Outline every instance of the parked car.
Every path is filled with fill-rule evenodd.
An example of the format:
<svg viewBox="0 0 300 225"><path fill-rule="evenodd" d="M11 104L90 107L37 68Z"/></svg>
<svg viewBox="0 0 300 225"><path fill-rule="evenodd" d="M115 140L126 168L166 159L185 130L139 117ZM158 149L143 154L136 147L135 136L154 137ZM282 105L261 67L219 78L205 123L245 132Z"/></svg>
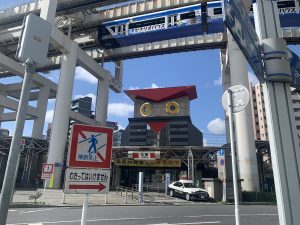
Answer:
<svg viewBox="0 0 300 225"><path fill-rule="evenodd" d="M184 198L189 201L193 199L196 200L206 200L210 197L209 196L208 192L204 189L195 186L195 184L190 180L180 180L174 182L169 185L169 193L171 197L175 196Z"/></svg>

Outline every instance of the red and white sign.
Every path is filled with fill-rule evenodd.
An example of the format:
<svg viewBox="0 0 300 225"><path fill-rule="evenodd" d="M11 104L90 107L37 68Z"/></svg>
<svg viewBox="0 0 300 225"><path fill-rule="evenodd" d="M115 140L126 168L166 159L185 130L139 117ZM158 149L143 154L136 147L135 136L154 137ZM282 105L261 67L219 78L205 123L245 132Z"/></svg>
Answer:
<svg viewBox="0 0 300 225"><path fill-rule="evenodd" d="M51 164L43 163L42 170L41 179L50 179L52 175L54 172L54 164Z"/></svg>
<svg viewBox="0 0 300 225"><path fill-rule="evenodd" d="M92 126L87 125L75 124L72 128L72 137L69 151L69 155L67 164L69 167L86 168L94 168L109 169L111 166L112 149L112 145L113 129L104 127Z"/></svg>
<svg viewBox="0 0 300 225"><path fill-rule="evenodd" d="M66 171L65 177L65 181L64 192L70 194L106 194L109 192L110 170L96 169L86 169L68 168Z"/></svg>
<svg viewBox="0 0 300 225"><path fill-rule="evenodd" d="M158 151L128 151L128 158L133 158L135 160L151 160L160 159L160 152Z"/></svg>

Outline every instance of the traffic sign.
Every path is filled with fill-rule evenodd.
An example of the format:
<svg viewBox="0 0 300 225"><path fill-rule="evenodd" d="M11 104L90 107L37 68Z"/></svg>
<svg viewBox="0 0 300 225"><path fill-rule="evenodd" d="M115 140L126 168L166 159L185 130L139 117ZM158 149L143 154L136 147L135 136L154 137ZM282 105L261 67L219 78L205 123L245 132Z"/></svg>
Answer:
<svg viewBox="0 0 300 225"><path fill-rule="evenodd" d="M69 147L69 153L67 165L70 167L87 168L98 168L107 169L111 167L112 145L112 141L113 129L109 128L94 126L75 124L72 128L71 143Z"/></svg>
<svg viewBox="0 0 300 225"><path fill-rule="evenodd" d="M41 179L50 179L52 175L54 172L54 164L51 164L43 163L42 170Z"/></svg>
<svg viewBox="0 0 300 225"><path fill-rule="evenodd" d="M224 156L224 149L220 149L219 154L220 156Z"/></svg>
<svg viewBox="0 0 300 225"><path fill-rule="evenodd" d="M96 169L85 169L71 168L66 169L65 180L64 192L70 194L106 194L109 192L110 170Z"/></svg>
<svg viewBox="0 0 300 225"><path fill-rule="evenodd" d="M292 81L291 86L298 88L300 87L300 57L295 53L291 50L289 48L290 57L290 61L291 73Z"/></svg>
<svg viewBox="0 0 300 225"><path fill-rule="evenodd" d="M232 93L232 112L234 113L242 111L248 104L249 102L249 93L248 89L241 85L237 85L230 87L223 93L222 100L222 105L226 112L228 109L228 89L230 89Z"/></svg>
<svg viewBox="0 0 300 225"><path fill-rule="evenodd" d="M243 53L253 70L259 81L264 82L264 71L261 47L260 46L258 37L251 23L247 12L243 4L240 0L234 1L229 2L225 0L223 9L224 13L224 22L226 26L229 30L234 39Z"/></svg>

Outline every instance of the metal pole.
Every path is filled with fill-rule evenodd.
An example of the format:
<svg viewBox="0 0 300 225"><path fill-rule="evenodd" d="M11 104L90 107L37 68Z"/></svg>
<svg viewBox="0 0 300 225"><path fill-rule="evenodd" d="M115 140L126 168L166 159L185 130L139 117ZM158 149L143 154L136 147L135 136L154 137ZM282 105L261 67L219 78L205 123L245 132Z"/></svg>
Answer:
<svg viewBox="0 0 300 225"><path fill-rule="evenodd" d="M82 225L86 225L86 218L88 206L88 199L89 195L88 194L84 194L84 198L82 211L81 224Z"/></svg>
<svg viewBox="0 0 300 225"><path fill-rule="evenodd" d="M108 194L105 194L105 204L109 203L108 202Z"/></svg>
<svg viewBox="0 0 300 225"><path fill-rule="evenodd" d="M11 144L7 163L0 200L0 225L5 225L6 223L7 216L9 205L11 195L11 191L13 184L14 180L14 176L16 168L15 162L16 162L19 154L20 148L20 143L22 136L25 122L26 114L27 109L29 100L31 86L34 69L34 64L28 59L25 65L25 72L24 76L22 89L17 113L14 133Z"/></svg>
<svg viewBox="0 0 300 225"><path fill-rule="evenodd" d="M138 194L139 196L138 201L139 203L143 203L143 177L144 173L143 172L139 172L139 190Z"/></svg>
<svg viewBox="0 0 300 225"><path fill-rule="evenodd" d="M170 183L170 173L166 173L165 176L165 195L169 194L168 193L168 187Z"/></svg>
<svg viewBox="0 0 300 225"><path fill-rule="evenodd" d="M65 204L66 194L63 192L62 204Z"/></svg>
<svg viewBox="0 0 300 225"><path fill-rule="evenodd" d="M13 185L12 192L10 200L10 204L13 200L13 196L15 191L15 187L18 171L20 158L21 152L20 152L18 156L17 162L16 164L16 168L15 172ZM24 149L24 146L23 147Z"/></svg>
<svg viewBox="0 0 300 225"><path fill-rule="evenodd" d="M43 197L45 203L45 193L48 179L46 179L44 183Z"/></svg>
<svg viewBox="0 0 300 225"><path fill-rule="evenodd" d="M236 158L235 148L234 137L233 121L232 102L232 92L229 88L228 91L228 112L229 120L230 138L231 148L232 162L233 182L234 187L234 191L235 211L235 217L236 225L239 225L240 223L239 212L239 204L238 185L237 177Z"/></svg>

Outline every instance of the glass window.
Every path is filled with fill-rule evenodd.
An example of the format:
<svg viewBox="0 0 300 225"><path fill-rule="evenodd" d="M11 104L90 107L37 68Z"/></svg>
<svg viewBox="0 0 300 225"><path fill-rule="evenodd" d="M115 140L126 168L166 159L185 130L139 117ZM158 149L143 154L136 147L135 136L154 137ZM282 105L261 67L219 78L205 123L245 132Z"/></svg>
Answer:
<svg viewBox="0 0 300 225"><path fill-rule="evenodd" d="M222 14L222 8L214 8L214 15L218 15Z"/></svg>
<svg viewBox="0 0 300 225"><path fill-rule="evenodd" d="M184 13L180 15L180 19L182 20L187 19L195 18L195 12L187 12L189 13Z"/></svg>
<svg viewBox="0 0 300 225"><path fill-rule="evenodd" d="M293 1L281 1L283 2L278 2L277 4L279 9L283 8L294 7L295 7L295 2Z"/></svg>

